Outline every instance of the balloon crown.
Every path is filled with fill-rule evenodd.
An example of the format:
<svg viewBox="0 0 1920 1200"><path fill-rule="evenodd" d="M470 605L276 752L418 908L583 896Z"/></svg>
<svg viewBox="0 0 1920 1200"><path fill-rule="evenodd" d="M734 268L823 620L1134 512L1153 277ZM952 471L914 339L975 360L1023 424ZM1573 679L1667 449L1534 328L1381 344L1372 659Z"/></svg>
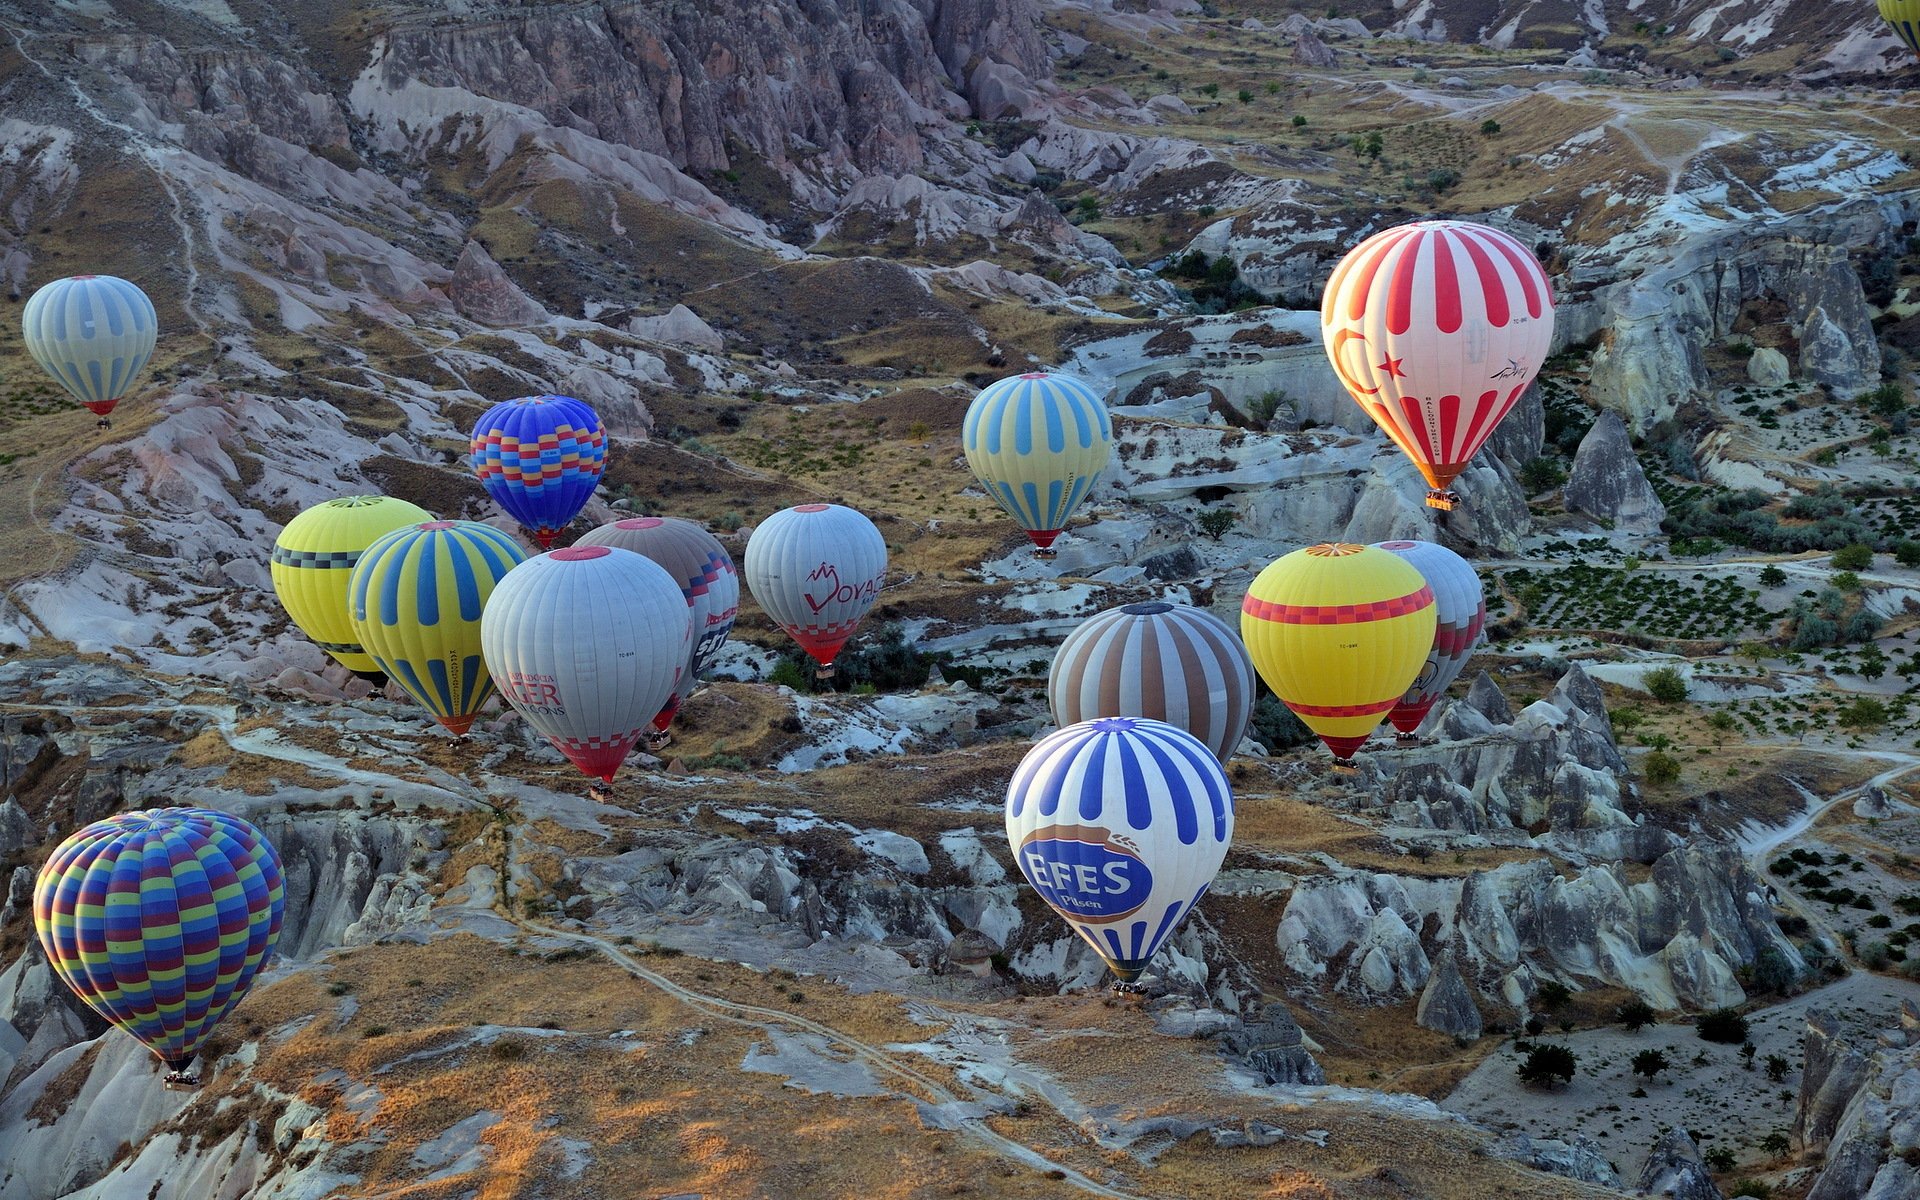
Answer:
<svg viewBox="0 0 1920 1200"><path fill-rule="evenodd" d="M656 517L641 517L620 520L616 524L616 528L631 530L657 528L665 523L663 519Z"/></svg>
<svg viewBox="0 0 1920 1200"><path fill-rule="evenodd" d="M1362 545L1343 543L1325 543L1304 549L1307 555L1320 558L1333 558L1346 557L1362 553L1368 548Z"/></svg>
<svg viewBox="0 0 1920 1200"><path fill-rule="evenodd" d="M1143 602L1122 606L1121 612L1131 615L1157 615L1171 611L1175 606L1166 602Z"/></svg>
<svg viewBox="0 0 1920 1200"><path fill-rule="evenodd" d="M337 499L326 502L327 507L342 508L350 508L370 506L380 503L384 498L379 496L357 495Z"/></svg>
<svg viewBox="0 0 1920 1200"><path fill-rule="evenodd" d="M593 546L573 546L550 552L549 557L555 561L564 562L587 561L606 556L612 552L609 547L595 545Z"/></svg>

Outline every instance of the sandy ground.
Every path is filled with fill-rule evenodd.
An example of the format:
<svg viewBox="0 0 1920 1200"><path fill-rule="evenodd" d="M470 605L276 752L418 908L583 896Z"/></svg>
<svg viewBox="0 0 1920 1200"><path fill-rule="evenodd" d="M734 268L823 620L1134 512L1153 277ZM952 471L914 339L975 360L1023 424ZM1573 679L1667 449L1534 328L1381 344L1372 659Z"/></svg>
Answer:
<svg viewBox="0 0 1920 1200"><path fill-rule="evenodd" d="M1754 1070L1743 1068L1739 1048L1702 1041L1690 1024L1662 1024L1630 1034L1619 1028L1545 1035L1531 1040L1567 1046L1575 1055L1579 1069L1571 1084L1548 1091L1519 1084L1515 1071L1522 1057L1509 1044L1491 1056L1445 1099L1442 1106L1498 1128L1522 1131L1534 1137L1562 1137L1578 1131L1600 1140L1626 1183L1635 1182L1651 1146L1665 1130L1681 1123L1706 1145L1732 1147L1743 1165L1762 1163L1767 1157L1758 1145L1770 1132L1789 1133L1803 1062L1804 1021L1808 1012L1823 1008L1835 1011L1849 1040L1870 1046L1879 1032L1895 1024L1901 998L1920 1000L1920 985L1861 972L1750 1016L1751 1039L1756 1048ZM1662 1050L1674 1065L1649 1086L1630 1071L1633 1055L1649 1047ZM1792 1067L1777 1084L1765 1075L1765 1062L1771 1054L1786 1058ZM1644 1086L1645 1097L1631 1095Z"/></svg>

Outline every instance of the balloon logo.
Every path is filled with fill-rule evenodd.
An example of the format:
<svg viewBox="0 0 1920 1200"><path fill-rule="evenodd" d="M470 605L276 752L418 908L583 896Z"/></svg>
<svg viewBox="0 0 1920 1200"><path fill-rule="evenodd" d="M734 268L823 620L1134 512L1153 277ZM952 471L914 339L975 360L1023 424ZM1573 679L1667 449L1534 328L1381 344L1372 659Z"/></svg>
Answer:
<svg viewBox="0 0 1920 1200"><path fill-rule="evenodd" d="M1047 904L1097 952L1122 981L1133 981L1211 885L1231 841L1235 815L1231 788L1214 752L1191 734L1166 723L1143 718L1115 717L1074 724L1043 739L1024 758L1007 787L1005 829L1020 872Z"/></svg>
<svg viewBox="0 0 1920 1200"><path fill-rule="evenodd" d="M1050 907L1089 923L1108 924L1133 915L1146 901L1153 888L1152 874L1135 846L1110 830L1076 826L1047 826L1028 834L1015 850L1023 873Z"/></svg>
<svg viewBox="0 0 1920 1200"><path fill-rule="evenodd" d="M183 1072L222 1018L239 1003L274 950L284 917L284 888L279 857L260 830L241 818L203 808L169 808L122 813L90 825L63 841L40 870L34 890L34 928L54 972L88 1007L150 1048L177 1075Z"/></svg>
<svg viewBox="0 0 1920 1200"><path fill-rule="evenodd" d="M1445 511L1459 499L1450 488L1535 378L1551 346L1555 326L1551 285L1532 250L1502 231L1463 221L1427 221L1390 228L1362 242L1337 265L1323 293L1322 336L1332 367L1354 399L1415 464L1430 483L1427 504Z"/></svg>

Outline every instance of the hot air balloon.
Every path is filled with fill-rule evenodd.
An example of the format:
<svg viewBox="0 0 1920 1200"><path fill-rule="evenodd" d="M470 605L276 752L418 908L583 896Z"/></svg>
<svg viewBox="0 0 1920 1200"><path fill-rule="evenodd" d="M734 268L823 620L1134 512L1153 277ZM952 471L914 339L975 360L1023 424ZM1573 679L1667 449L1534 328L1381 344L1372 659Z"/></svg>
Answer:
<svg viewBox="0 0 1920 1200"><path fill-rule="evenodd" d="M1322 544L1296 551L1270 564L1256 577L1242 604L1242 635L1256 669L1269 687L1328 746L1340 771L1354 770L1352 756L1413 683L1434 644L1436 621L1434 594L1415 567L1385 551L1351 544Z"/></svg>
<svg viewBox="0 0 1920 1200"><path fill-rule="evenodd" d="M110 275L79 275L49 282L34 292L24 307L21 319L22 338L33 359L81 404L100 417L99 426L109 427L108 415L139 380L156 346L157 316L152 302L137 285Z"/></svg>
<svg viewBox="0 0 1920 1200"><path fill-rule="evenodd" d="M1048 676L1047 695L1054 722L1062 727L1098 717L1143 717L1172 724L1199 738L1224 763L1244 735L1251 717L1256 687L1252 665L1236 634L1221 620L1196 608L1162 602L1129 604L1101 612L1079 625L1058 648Z"/></svg>
<svg viewBox="0 0 1920 1200"><path fill-rule="evenodd" d="M349 614L358 640L379 667L451 732L464 735L495 688L482 656L481 631L482 610L495 587L526 555L508 534L481 523L462 521L429 521L390 532L371 545L353 569L349 581Z"/></svg>
<svg viewBox="0 0 1920 1200"><path fill-rule="evenodd" d="M1471 656L1485 624L1486 613L1483 586L1472 565L1456 553L1440 545L1423 541L1388 541L1374 547L1393 554L1416 567L1435 596L1436 624L1434 645L1410 688L1387 716L1398 731L1397 740L1403 743L1417 742L1416 731L1430 710L1456 679Z"/></svg>
<svg viewBox="0 0 1920 1200"><path fill-rule="evenodd" d="M1233 836L1234 806L1230 785L1214 753L1189 732L1145 718L1114 717L1074 724L1043 739L1024 757L1008 787L1005 812L1007 833L1020 871L1044 900L1100 955L1122 982L1133 982L1178 923L1197 905L1218 871Z"/></svg>
<svg viewBox="0 0 1920 1200"><path fill-rule="evenodd" d="M745 575L750 591L763 609L818 663L817 677L831 678L834 659L878 598L887 569L887 547L877 528L861 513L840 505L810 503L772 514L752 532L745 553Z"/></svg>
<svg viewBox="0 0 1920 1200"><path fill-rule="evenodd" d="M645 517L626 519L602 525L579 539L576 544L613 546L643 555L663 567L679 586L692 613L694 634L689 663L672 695L653 721L648 746L657 748L668 743L667 728L702 671L725 644L738 612L739 582L734 563L723 545L709 531L692 522L673 518Z"/></svg>
<svg viewBox="0 0 1920 1200"><path fill-rule="evenodd" d="M492 498L546 548L572 522L592 495L604 467L606 438L601 421L589 405L567 396L541 395L508 400L492 408L476 423L471 440L471 462L478 477Z"/></svg>
<svg viewBox="0 0 1920 1200"><path fill-rule="evenodd" d="M480 628L487 668L508 703L582 771L610 783L622 762L671 695L690 658L693 615L676 581L662 567L641 555L605 546L575 546L534 557L507 573L487 600Z"/></svg>
<svg viewBox="0 0 1920 1200"><path fill-rule="evenodd" d="M39 871L34 893L34 926L52 970L94 1011L150 1048L169 1067L168 1083L194 1083L186 1069L215 1026L244 996L276 945L283 917L284 891L279 857L259 829L239 817L196 807L123 812L90 825L64 840Z"/></svg>
<svg viewBox="0 0 1920 1200"><path fill-rule="evenodd" d="M1533 381L1551 347L1555 315L1550 285L1533 252L1508 234L1474 223L1442 220L1403 225L1378 233L1350 252L1334 270L1323 295L1322 334L1332 366L1353 397L1420 469L1430 483L1427 504L1449 510L1459 498L1450 486Z"/></svg>
<svg viewBox="0 0 1920 1200"><path fill-rule="evenodd" d="M271 556L271 577L277 596L295 624L307 637L349 670L366 675L379 669L357 640L348 611L348 583L352 569L365 550L380 537L399 528L433 520L432 515L412 503L391 497L353 496L324 502L304 510L281 531Z"/></svg>
<svg viewBox="0 0 1920 1200"><path fill-rule="evenodd" d="M1920 55L1920 0L1879 0L1878 7L1880 15L1908 47Z"/></svg>
<svg viewBox="0 0 1920 1200"><path fill-rule="evenodd" d="M997 381L981 391L971 403L963 421L963 448L970 469L991 497L1026 531L1041 557L1052 557L1052 545L1110 457L1112 440L1110 420L1101 396L1085 383L1068 375L1035 372Z"/></svg>

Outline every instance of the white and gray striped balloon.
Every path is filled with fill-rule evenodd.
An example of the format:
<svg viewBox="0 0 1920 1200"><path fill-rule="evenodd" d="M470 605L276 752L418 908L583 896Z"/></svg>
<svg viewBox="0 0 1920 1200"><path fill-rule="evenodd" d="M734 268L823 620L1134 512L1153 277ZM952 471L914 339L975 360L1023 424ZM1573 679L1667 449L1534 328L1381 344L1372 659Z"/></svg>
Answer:
<svg viewBox="0 0 1920 1200"><path fill-rule="evenodd" d="M857 510L837 505L810 502L771 515L753 531L744 554L744 572L749 589L762 608L824 668L828 668L876 600L883 583L888 563L886 542L872 522Z"/></svg>
<svg viewBox="0 0 1920 1200"><path fill-rule="evenodd" d="M1213 615L1191 607L1162 602L1125 605L1099 613L1078 626L1059 647L1049 673L1047 692L1052 717L1061 727L1100 717L1145 717L1182 728L1206 744L1223 763L1229 759L1248 728L1256 695L1252 663L1234 630Z"/></svg>
<svg viewBox="0 0 1920 1200"><path fill-rule="evenodd" d="M529 559L504 575L488 600L481 621L482 648L491 676L508 703L583 771L609 781L671 695L690 657L693 617L679 586L661 566L638 554L616 548L593 546L563 549Z"/></svg>
<svg viewBox="0 0 1920 1200"><path fill-rule="evenodd" d="M37 364L87 407L103 417L136 385L156 346L157 318L152 302L138 286L117 277L106 275L79 275L50 282L33 292L21 314L21 338Z"/></svg>

